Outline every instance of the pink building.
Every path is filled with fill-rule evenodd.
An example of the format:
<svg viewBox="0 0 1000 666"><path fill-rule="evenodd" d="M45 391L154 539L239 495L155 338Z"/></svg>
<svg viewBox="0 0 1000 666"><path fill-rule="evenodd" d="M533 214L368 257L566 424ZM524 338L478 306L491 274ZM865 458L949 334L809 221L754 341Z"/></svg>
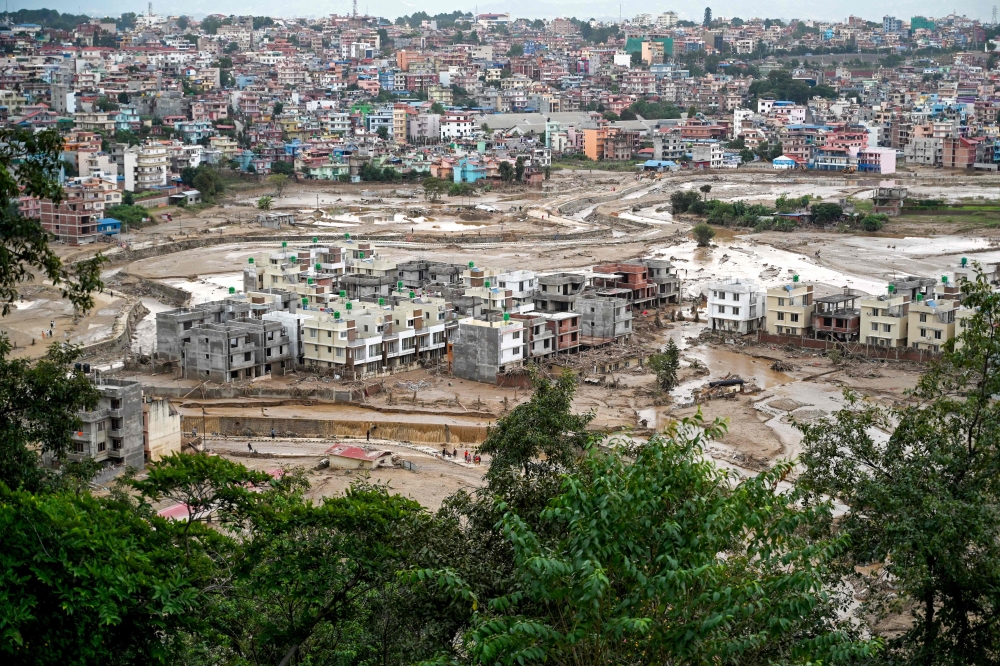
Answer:
<svg viewBox="0 0 1000 666"><path fill-rule="evenodd" d="M858 156L858 163L857 167L859 171L883 174L894 174L896 171L896 151L892 148L866 148L859 151Z"/></svg>

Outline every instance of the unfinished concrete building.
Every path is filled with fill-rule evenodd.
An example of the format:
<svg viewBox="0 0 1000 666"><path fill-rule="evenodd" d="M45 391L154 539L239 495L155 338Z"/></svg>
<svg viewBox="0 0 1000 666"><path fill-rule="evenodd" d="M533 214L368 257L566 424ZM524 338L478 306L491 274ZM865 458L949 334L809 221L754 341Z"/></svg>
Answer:
<svg viewBox="0 0 1000 666"><path fill-rule="evenodd" d="M681 281L677 274L677 270L669 259L662 259L647 258L640 261L647 267L647 279L655 285L655 305L661 305L669 303L675 304L681 301Z"/></svg>
<svg viewBox="0 0 1000 666"><path fill-rule="evenodd" d="M865 295L860 292L845 287L842 293L821 297L815 299L816 306L814 314L814 334L817 339L835 340L845 342L852 342L860 340L861 324L861 310L857 302Z"/></svg>
<svg viewBox="0 0 1000 666"><path fill-rule="evenodd" d="M77 414L81 422L80 429L71 433L72 447L68 454L68 460L79 461L89 458L106 465L123 464L140 470L144 466L143 411L141 385L135 381L97 377L92 380L100 396L98 404L94 410Z"/></svg>
<svg viewBox="0 0 1000 666"><path fill-rule="evenodd" d="M584 293L577 298L573 310L580 314L581 346L598 346L631 338L633 313L628 302L625 298L594 293Z"/></svg>
<svg viewBox="0 0 1000 666"><path fill-rule="evenodd" d="M582 274L570 273L557 273L538 277L538 289L533 298L535 309L541 312L568 312L573 310L573 305L578 295L582 293L586 285L586 278Z"/></svg>
<svg viewBox="0 0 1000 666"><path fill-rule="evenodd" d="M431 284L447 286L461 284L462 273L465 269L464 265L424 260L415 260L397 264L398 280L404 282L404 289L422 289Z"/></svg>
<svg viewBox="0 0 1000 666"><path fill-rule="evenodd" d="M511 320L520 321L524 325L523 346L523 359L538 362L556 353L556 334L548 319L540 313L531 312L522 314L511 314Z"/></svg>
<svg viewBox="0 0 1000 666"><path fill-rule="evenodd" d="M267 289L256 292L250 292L246 294L232 294L229 298L163 312L156 314L157 359L170 361L179 360L181 356L182 341L189 330L200 325L212 323L223 323L245 319L261 319L266 313L283 311L295 313L299 306L297 294L273 289Z"/></svg>
<svg viewBox="0 0 1000 666"><path fill-rule="evenodd" d="M496 383L499 374L523 366L523 344L524 330L523 323L515 320L490 322L478 320L459 323L452 343L449 358L453 375L460 378L487 383Z"/></svg>
<svg viewBox="0 0 1000 666"><path fill-rule="evenodd" d="M182 376L186 379L197 379L223 383L244 379L252 379L269 375L280 375L293 361L290 343L280 322L244 319L222 323L207 323L191 328L182 340L181 362Z"/></svg>

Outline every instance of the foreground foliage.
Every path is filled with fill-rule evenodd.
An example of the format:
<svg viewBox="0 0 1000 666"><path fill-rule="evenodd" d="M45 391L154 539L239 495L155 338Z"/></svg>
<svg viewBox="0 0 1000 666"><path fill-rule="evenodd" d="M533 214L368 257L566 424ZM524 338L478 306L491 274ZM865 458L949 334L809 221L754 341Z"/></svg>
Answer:
<svg viewBox="0 0 1000 666"><path fill-rule="evenodd" d="M1000 392L1000 298L981 275L977 281L963 283L964 304L977 310L965 323L958 348L951 342L941 361L932 365L913 393L914 404L892 408L878 407L852 395L848 407L827 422L803 427L807 471L802 484L815 492L834 496L851 508L841 527L850 538L852 564L875 564L887 574L885 585L871 580L870 611L879 614L910 613L915 619L909 631L889 645L888 663L927 664L997 664L1000 641L1000 408L995 398Z"/></svg>

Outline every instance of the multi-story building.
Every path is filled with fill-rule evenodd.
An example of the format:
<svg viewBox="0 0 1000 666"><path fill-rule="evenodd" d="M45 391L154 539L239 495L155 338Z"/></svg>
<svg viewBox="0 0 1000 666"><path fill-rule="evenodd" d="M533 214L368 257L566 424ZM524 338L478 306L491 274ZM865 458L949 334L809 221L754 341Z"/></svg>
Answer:
<svg viewBox="0 0 1000 666"><path fill-rule="evenodd" d="M860 337L869 345L892 347L907 347L908 327L908 313L911 302L909 294L897 294L891 284L889 293L885 295L867 297L860 300L861 317L860 322Z"/></svg>
<svg viewBox="0 0 1000 666"><path fill-rule="evenodd" d="M523 322L511 319L509 313L504 313L502 321L465 320L459 323L452 343L449 355L454 376L465 379L487 383L497 383L499 375L523 366L524 360L524 344L525 328Z"/></svg>
<svg viewBox="0 0 1000 666"><path fill-rule="evenodd" d="M538 290L534 296L534 302L536 310L547 313L564 312L571 312L576 299L583 291L586 284L586 279L583 275L572 273L554 273L556 274L538 276Z"/></svg>
<svg viewBox="0 0 1000 666"><path fill-rule="evenodd" d="M498 288L508 290L514 306L533 304L533 297L537 289L537 278L534 271L526 270L515 270L496 275L492 281Z"/></svg>
<svg viewBox="0 0 1000 666"><path fill-rule="evenodd" d="M680 303L681 282L673 263L667 259L646 258L640 262L647 267L647 279L655 285L656 304Z"/></svg>
<svg viewBox="0 0 1000 666"><path fill-rule="evenodd" d="M861 312L857 305L858 300L863 296L860 292L845 288L842 293L816 298L816 309L814 315L814 332L817 339L835 340L845 342L858 341L860 337L861 323Z"/></svg>
<svg viewBox="0 0 1000 666"><path fill-rule="evenodd" d="M87 177L68 180L63 187L63 200L57 204L47 199L40 202L40 218L43 228L59 240L74 245L93 242L99 233L98 226L106 208L121 203L121 194L113 183L102 178Z"/></svg>
<svg viewBox="0 0 1000 666"><path fill-rule="evenodd" d="M737 278L708 283L708 316L713 330L746 334L753 333L765 327L767 319L766 307L767 303L766 295L755 281Z"/></svg>
<svg viewBox="0 0 1000 666"><path fill-rule="evenodd" d="M148 143L141 146L137 157L135 173L135 185L137 190L148 190L166 186L169 167L168 149L166 145L154 143Z"/></svg>
<svg viewBox="0 0 1000 666"><path fill-rule="evenodd" d="M89 459L107 465L122 464L137 469L143 468L144 461L142 389L139 382L98 377L92 380L100 397L95 410L78 413L81 424L80 429L71 433L72 448L67 455L69 460L78 461Z"/></svg>
<svg viewBox="0 0 1000 666"><path fill-rule="evenodd" d="M274 321L247 319L241 319L218 323L206 323L190 328L181 340L181 353L180 364L184 378L223 383L272 375L280 375L291 366L292 356L288 338L281 323Z"/></svg>
<svg viewBox="0 0 1000 666"><path fill-rule="evenodd" d="M908 330L907 339L909 346L915 349L921 349L937 353L941 351L945 343L956 336L956 321L958 312L961 308L961 289L956 285L950 285L943 283L933 298L924 298L923 294L918 293L915 301L910 303L908 314Z"/></svg>
<svg viewBox="0 0 1000 666"><path fill-rule="evenodd" d="M581 346L599 346L631 337L632 329L633 312L626 298L587 292L577 297L573 305L573 311L580 314Z"/></svg>
<svg viewBox="0 0 1000 666"><path fill-rule="evenodd" d="M813 327L813 317L815 309L815 304L813 296L813 285L798 282L798 276L794 276L792 283L768 289L767 294L766 310L767 332L771 334L794 336L811 336Z"/></svg>
<svg viewBox="0 0 1000 666"><path fill-rule="evenodd" d="M693 145L691 149L693 165L704 168L708 168L715 169L722 168L724 160L724 148L720 142L711 142L707 143L697 143Z"/></svg>

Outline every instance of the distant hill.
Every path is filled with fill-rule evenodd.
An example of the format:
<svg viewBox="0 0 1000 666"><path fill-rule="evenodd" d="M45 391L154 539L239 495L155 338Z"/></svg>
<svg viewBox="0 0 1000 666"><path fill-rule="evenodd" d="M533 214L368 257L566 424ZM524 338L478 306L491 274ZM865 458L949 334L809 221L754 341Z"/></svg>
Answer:
<svg viewBox="0 0 1000 666"><path fill-rule="evenodd" d="M61 13L55 10L47 9L24 9L14 12L3 12L3 19L12 25L23 24L36 24L43 27L69 31L74 29L78 24L87 22L92 18L87 15L75 15L67 13Z"/></svg>

